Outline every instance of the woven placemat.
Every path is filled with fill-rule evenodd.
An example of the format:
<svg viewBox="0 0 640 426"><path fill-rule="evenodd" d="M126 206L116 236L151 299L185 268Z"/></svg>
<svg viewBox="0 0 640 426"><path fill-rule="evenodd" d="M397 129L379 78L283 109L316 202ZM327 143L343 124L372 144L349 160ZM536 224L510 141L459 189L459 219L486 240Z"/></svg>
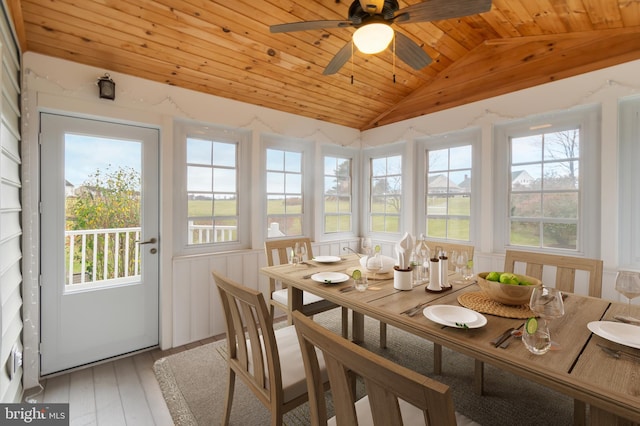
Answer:
<svg viewBox="0 0 640 426"><path fill-rule="evenodd" d="M528 304L518 306L506 305L502 304L491 299L482 291L478 291L476 292L469 292L459 295L457 299L460 304L465 307L481 313L485 313L502 317L521 319L525 319L536 316L529 308Z"/></svg>

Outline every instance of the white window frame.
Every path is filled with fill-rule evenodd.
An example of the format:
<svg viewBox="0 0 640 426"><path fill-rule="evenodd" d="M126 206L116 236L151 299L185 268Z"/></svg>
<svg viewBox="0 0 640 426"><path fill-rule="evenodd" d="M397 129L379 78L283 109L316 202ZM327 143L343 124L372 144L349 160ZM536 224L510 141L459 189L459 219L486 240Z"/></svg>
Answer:
<svg viewBox="0 0 640 426"><path fill-rule="evenodd" d="M640 270L640 223L637 218L640 211L640 193L637 186L640 181L640 169L638 165L640 161L640 118L640 98L634 97L620 102L619 111L618 183L619 199L618 215L619 233L619 270Z"/></svg>
<svg viewBox="0 0 640 426"><path fill-rule="evenodd" d="M391 144L378 147L364 149L362 155L362 193L363 195L361 204L364 210L359 213L362 219L362 225L360 231L361 235L370 237L379 240L398 241L405 231L407 211L411 211L411 206L407 206L407 194L413 193L412 186L408 184L411 173L407 172L409 169L409 159L410 155L406 152L406 143L401 142L399 143ZM371 170L371 160L375 158L398 156L402 156L402 175L401 210L399 216L399 232L375 232L371 231L371 213L370 209L371 201L371 190L370 186Z"/></svg>
<svg viewBox="0 0 640 426"><path fill-rule="evenodd" d="M261 224L260 229L264 230L263 236L264 240L278 239L276 237L268 238L268 226L266 222L267 212L266 163L266 155L267 149L272 149L302 153L302 195L303 199L302 210L302 219L301 236L306 236L314 240L313 230L314 230L313 198L314 178L313 143L303 139L297 139L269 134L263 134L261 138L261 155L260 162L262 187L255 190L261 192L263 201L262 210L264 213L261 219ZM290 238L293 236L285 236L284 238Z"/></svg>
<svg viewBox="0 0 640 426"><path fill-rule="evenodd" d="M423 138L416 140L416 159L418 163L416 169L416 176L421 176L416 182L417 201L415 207L416 214L414 226L417 234L426 234L426 224L427 216L426 201L427 181L429 172L427 151L452 148L471 144L472 154L472 165L471 170L472 178L470 191L471 195L469 240L443 239L428 237L430 240L457 243L475 244L478 240L480 227L479 223L481 211L480 199L482 166L481 161L481 130L476 128Z"/></svg>
<svg viewBox="0 0 640 426"><path fill-rule="evenodd" d="M359 200L361 175L360 158L360 150L331 145L322 145L320 159L316 166L318 173L317 179L318 185L316 192L324 195L324 163L325 157L337 157L351 160L351 232L335 232L327 233L325 230L325 219L324 196L322 202L319 203L317 215L321 220L316 225L316 235L322 235L323 241L331 241L347 239L357 236L360 225L360 204Z"/></svg>
<svg viewBox="0 0 640 426"><path fill-rule="evenodd" d="M549 113L522 119L496 126L494 130L494 222L494 252L503 253L508 249L516 249L594 258L600 258L600 196L601 186L600 182L601 170L599 158L601 142L601 114L599 106L586 106L570 111ZM509 143L511 137L521 137L529 135L565 130L576 127L580 128L580 157L578 221L576 250L514 246L509 244L509 199L508 195L511 182Z"/></svg>
<svg viewBox="0 0 640 426"><path fill-rule="evenodd" d="M251 219L249 214L251 197L250 189L251 185L250 150L251 131L243 129L236 129L203 123L178 120L174 124L174 166L175 170L174 191L175 196L174 215L174 247L177 254L187 255L236 250L250 248L250 239ZM188 137L212 139L223 142L237 143L238 199L238 240L231 242L222 242L205 244L189 245L186 228L188 215L187 182L186 142Z"/></svg>

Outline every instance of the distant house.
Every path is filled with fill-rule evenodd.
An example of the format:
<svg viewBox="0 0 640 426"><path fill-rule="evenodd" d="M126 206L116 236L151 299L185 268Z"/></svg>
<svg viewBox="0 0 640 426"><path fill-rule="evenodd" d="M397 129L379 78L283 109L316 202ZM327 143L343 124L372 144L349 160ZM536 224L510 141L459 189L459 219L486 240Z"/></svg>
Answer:
<svg viewBox="0 0 640 426"><path fill-rule="evenodd" d="M469 175L465 174L464 180L458 184L459 189L460 187L461 192L471 192L471 177L470 179Z"/></svg>
<svg viewBox="0 0 640 426"><path fill-rule="evenodd" d="M521 170L523 171L518 171L512 172L512 185L529 186L534 180L534 179L527 171Z"/></svg>
<svg viewBox="0 0 640 426"><path fill-rule="evenodd" d="M70 197L74 197L75 195L75 186L71 183L69 181L65 180L65 198Z"/></svg>
<svg viewBox="0 0 640 426"><path fill-rule="evenodd" d="M460 192L460 187L456 184L447 178L446 174L439 174L437 175L429 176L428 183L428 193L432 194L435 193Z"/></svg>

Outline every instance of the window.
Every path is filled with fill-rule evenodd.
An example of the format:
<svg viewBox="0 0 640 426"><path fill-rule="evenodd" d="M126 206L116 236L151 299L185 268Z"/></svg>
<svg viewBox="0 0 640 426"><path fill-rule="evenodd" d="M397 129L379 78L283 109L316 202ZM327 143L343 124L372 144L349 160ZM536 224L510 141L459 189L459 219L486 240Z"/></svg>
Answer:
<svg viewBox="0 0 640 426"><path fill-rule="evenodd" d="M496 191L505 195L501 199L498 195L496 206L503 208L504 215L497 215L507 220L496 224L496 229L502 228L502 237L497 240L505 246L583 253L589 256L598 256L599 217L598 213L599 187L599 164L597 160L599 149L599 112L593 108L582 111L532 119L498 129L496 144L497 164L505 164ZM588 175L580 172L589 169Z"/></svg>
<svg viewBox="0 0 640 426"><path fill-rule="evenodd" d="M577 250L578 219L580 184L580 128L574 127L564 130L546 132L542 131L526 136L510 138L511 163L510 167L511 183L509 193L509 243L514 246L553 247L573 250Z"/></svg>
<svg viewBox="0 0 640 426"><path fill-rule="evenodd" d="M236 142L225 142L199 137L187 137L186 146L187 164L187 221L188 245L207 244L221 242L239 241L237 232L239 219L238 212L238 151Z"/></svg>
<svg viewBox="0 0 640 426"><path fill-rule="evenodd" d="M401 220L402 194L402 155L389 155L391 156L375 157L370 158L369 189L370 193L369 202L369 231L375 233L379 232L386 233L399 233L401 229L400 218Z"/></svg>
<svg viewBox="0 0 640 426"><path fill-rule="evenodd" d="M303 191L303 152L292 151L283 149L266 148L266 182L267 204L267 226L269 238L281 236L298 236L303 235L304 196Z"/></svg>
<svg viewBox="0 0 640 426"><path fill-rule="evenodd" d="M472 144L428 150L426 152L427 171L426 184L426 235L431 238L448 239L470 241L471 229L472 179Z"/></svg>
<svg viewBox="0 0 640 426"><path fill-rule="evenodd" d="M250 133L205 125L177 122L175 128L176 146L174 152L175 167L184 171L176 182L175 209L175 223L176 249L180 251L186 249L192 252L206 252L246 248L249 244L249 230L250 226L248 208L250 176L248 172L248 156L244 155L244 146L248 145Z"/></svg>
<svg viewBox="0 0 640 426"><path fill-rule="evenodd" d="M324 233L329 234L352 232L352 218L353 214L352 203L353 198L352 179L352 159L328 155L324 159L323 201Z"/></svg>

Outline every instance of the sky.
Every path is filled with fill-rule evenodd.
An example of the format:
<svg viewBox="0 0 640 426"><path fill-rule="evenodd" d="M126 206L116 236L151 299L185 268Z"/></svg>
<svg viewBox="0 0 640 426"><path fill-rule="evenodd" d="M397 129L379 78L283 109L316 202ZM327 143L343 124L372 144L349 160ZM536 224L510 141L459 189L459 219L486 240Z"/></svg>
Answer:
<svg viewBox="0 0 640 426"><path fill-rule="evenodd" d="M100 138L83 135L65 134L65 179L77 187L83 184L87 178L98 170L102 172L109 170L114 172L119 166L132 168L137 171L141 172L141 143L137 141Z"/></svg>

